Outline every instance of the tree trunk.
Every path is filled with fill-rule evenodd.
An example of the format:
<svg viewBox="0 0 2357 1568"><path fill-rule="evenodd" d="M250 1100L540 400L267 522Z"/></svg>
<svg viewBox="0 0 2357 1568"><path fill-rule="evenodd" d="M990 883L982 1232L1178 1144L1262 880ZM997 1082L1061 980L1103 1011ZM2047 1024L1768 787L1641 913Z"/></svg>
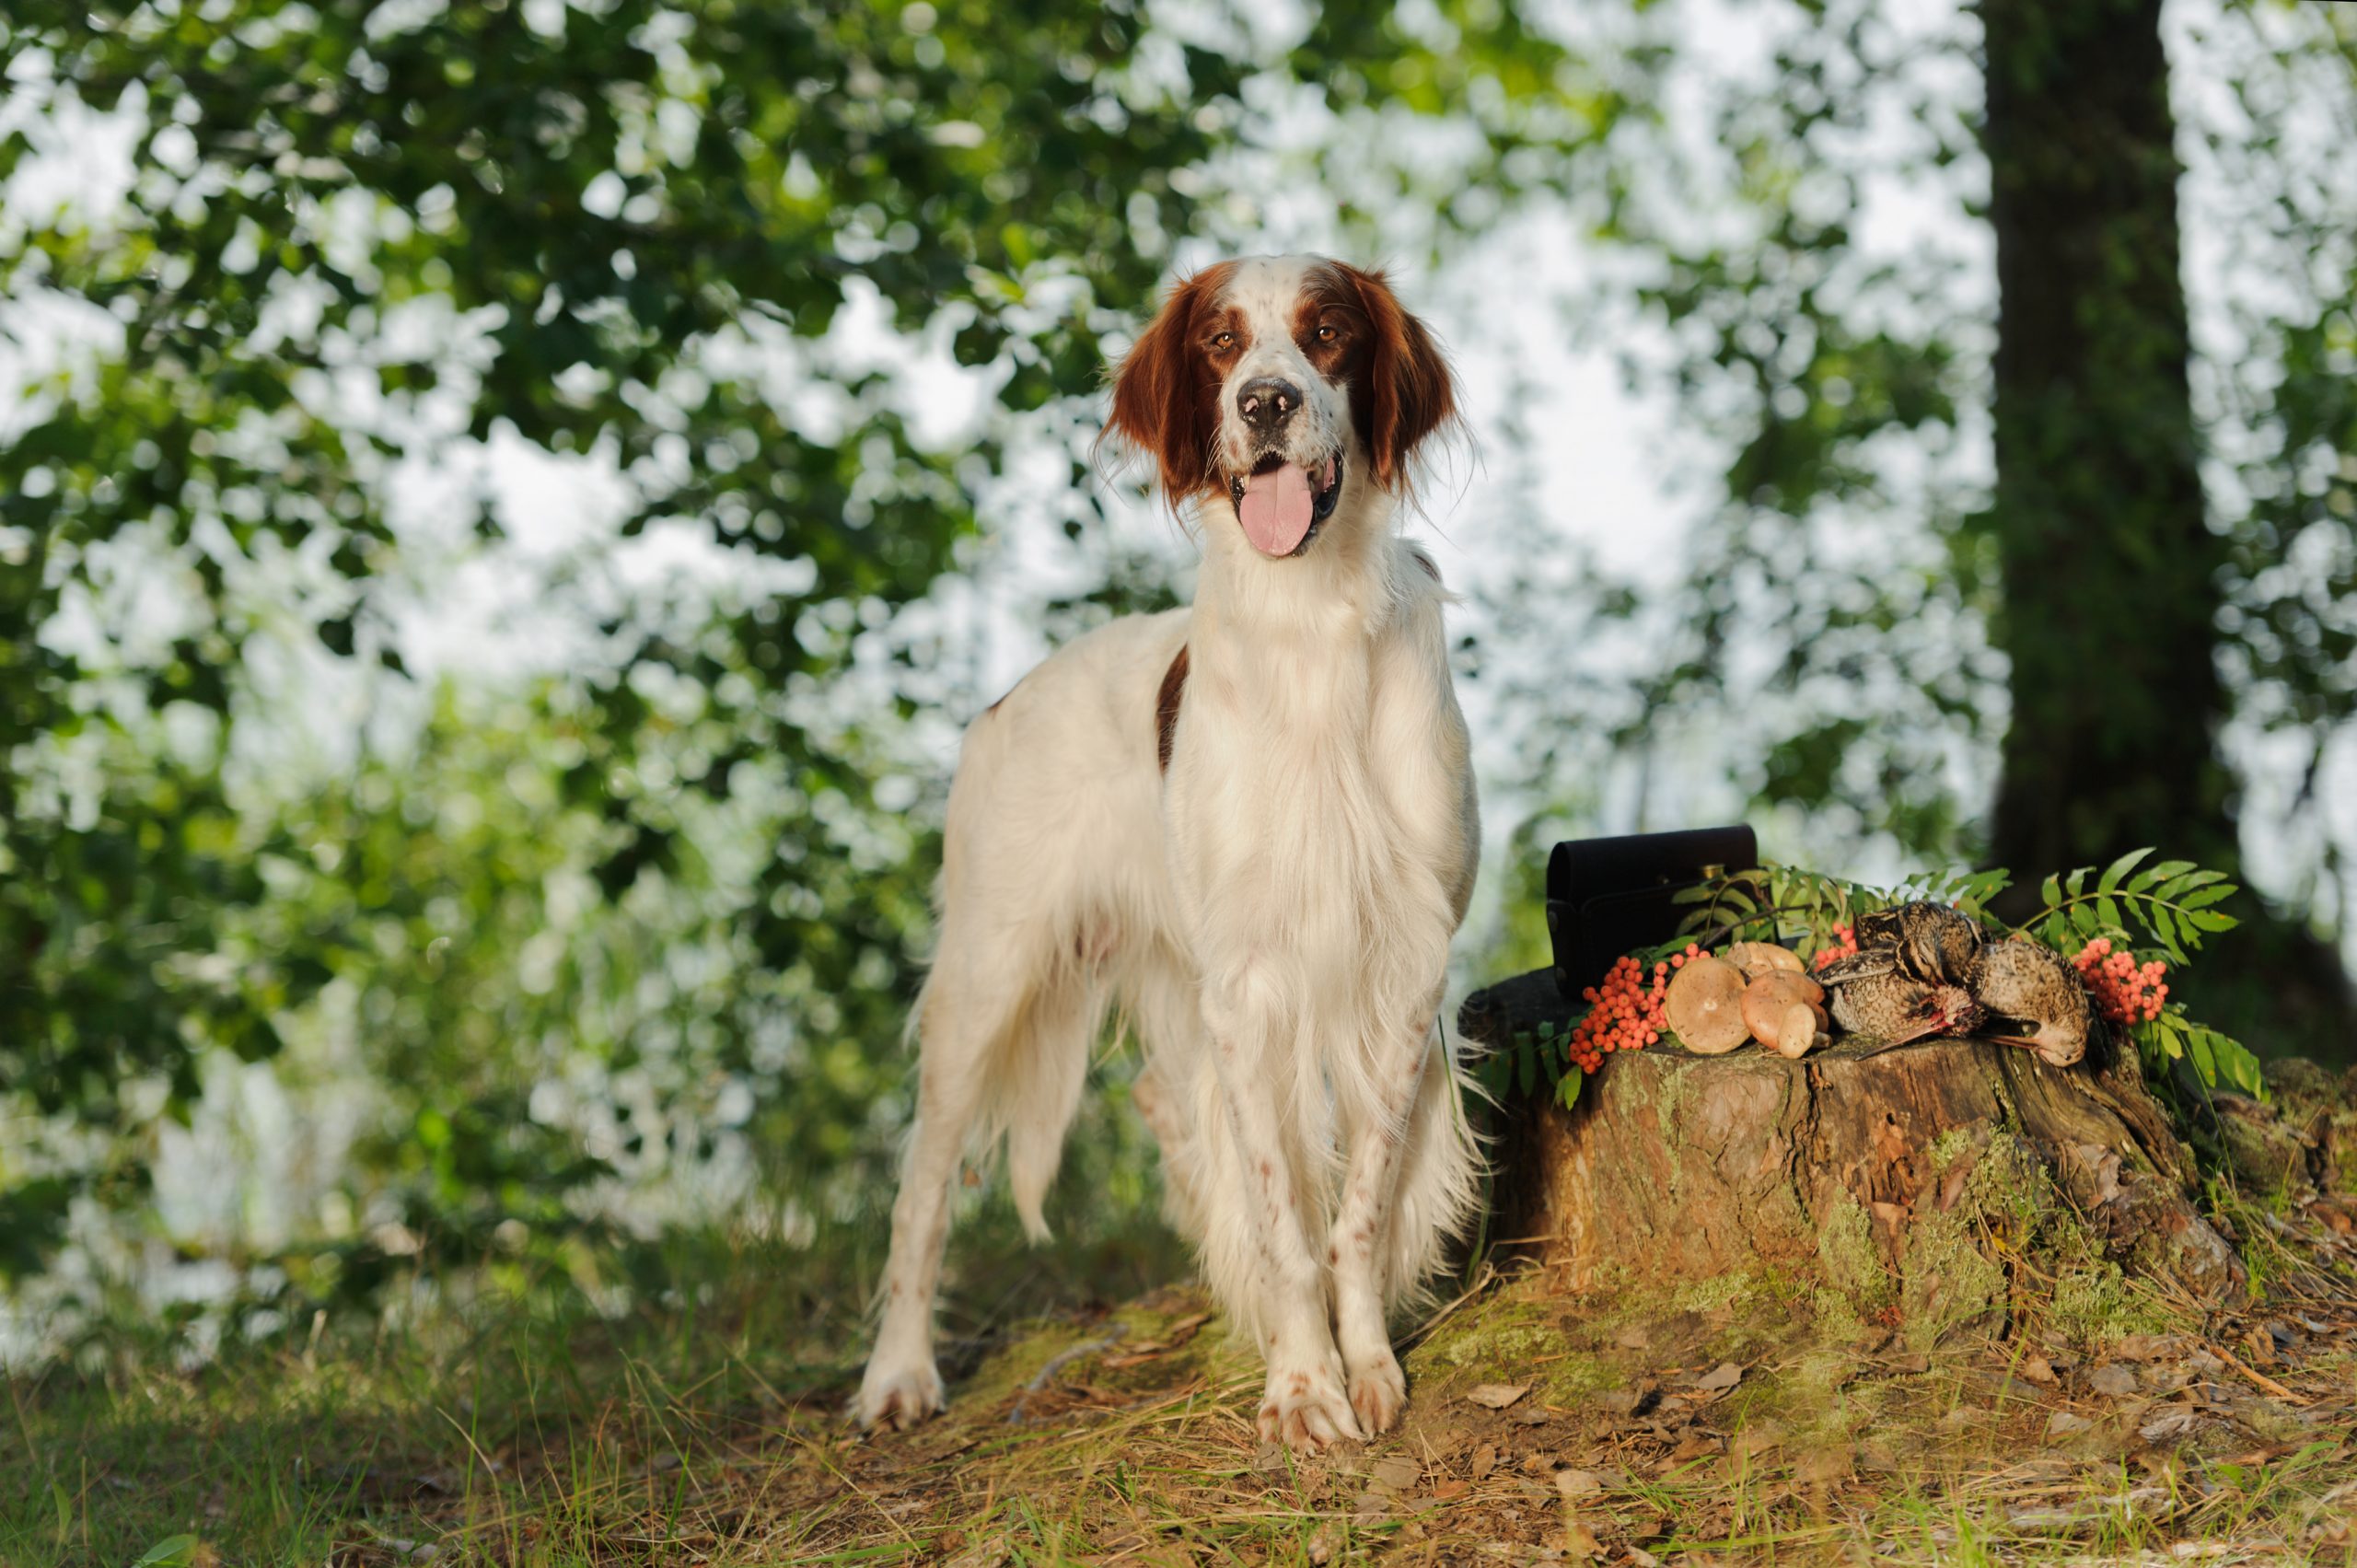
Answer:
<svg viewBox="0 0 2357 1568"><path fill-rule="evenodd" d="M2188 380L2189 337L2180 268L2177 155L2157 5L2149 0L1980 0L1987 66L1982 144L1991 163L2001 330L1994 363L1995 504L1987 522L1997 547L2004 602L1991 631L2010 660L2012 715L2003 744L1990 856L2032 888L2049 871L2107 861L2142 844L2228 869L2241 863L2231 774L2216 747L2229 703L2218 671L2220 587L2227 544L2207 523ZM2257 910L2183 992L2208 1020L2272 1053L2294 1049L2345 1059L2357 1004L2337 954L2304 926Z"/></svg>
<svg viewBox="0 0 2357 1568"><path fill-rule="evenodd" d="M1700 1282L1765 1271L1837 1292L1862 1318L1886 1314L1927 1339L2004 1310L2029 1292L2067 1312L2119 1298L2128 1273L2209 1307L2235 1301L2244 1288L2239 1260L2186 1196L2190 1163L2130 1062L2056 1071L2021 1049L1969 1040L1933 1040L1880 1052L1847 1040L1795 1063L1754 1048L1711 1058L1664 1046L1609 1057L1568 1110L1544 1096L1503 1106L1496 1132L1495 1236L1529 1251L1570 1290ZM1569 1012L1547 970L1474 994L1459 1015L1464 1036L1493 1049Z"/></svg>
<svg viewBox="0 0 2357 1568"><path fill-rule="evenodd" d="M2214 750L2223 710L2215 623L2225 543L2207 527L2188 386L2189 331L2179 269L2176 157L2157 6L2150 0L1982 0L1988 99L1981 139L1991 163L2001 332L1995 358L1996 538L2005 598L1996 633L2010 659L2012 708L1993 830L1993 858L2027 875L2103 859L2158 838L2175 853L2223 864L2235 854L2228 775Z"/></svg>

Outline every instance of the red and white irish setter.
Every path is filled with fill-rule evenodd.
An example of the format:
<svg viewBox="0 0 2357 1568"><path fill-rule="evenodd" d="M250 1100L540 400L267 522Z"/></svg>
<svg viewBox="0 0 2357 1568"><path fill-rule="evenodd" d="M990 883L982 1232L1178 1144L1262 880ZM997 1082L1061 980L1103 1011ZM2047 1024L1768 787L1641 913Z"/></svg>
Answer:
<svg viewBox="0 0 2357 1568"><path fill-rule="evenodd" d="M1120 620L1079 638L1035 669L969 729L948 806L937 955L912 1022L921 1047L917 1114L894 1218L877 1339L852 1413L862 1423L911 1424L944 1405L933 1349L933 1307L953 1179L971 1139L987 1150L1004 1137L1015 1202L1030 1231L1045 1235L1040 1209L1109 1008L1132 1028L1144 1053L1134 1100L1161 1144L1169 1214L1194 1242L1213 1294L1265 1353L1261 1435L1311 1450L1392 1427L1406 1399L1387 1319L1427 1280L1476 1202L1478 1161L1439 1014L1447 951L1474 885L1479 830L1466 727L1450 682L1438 572L1399 529L1419 448L1455 420L1453 378L1434 340L1377 273L1312 257L1220 263L1179 283L1118 370L1109 432L1155 461L1171 504L1193 516L1203 555L1192 608Z"/></svg>

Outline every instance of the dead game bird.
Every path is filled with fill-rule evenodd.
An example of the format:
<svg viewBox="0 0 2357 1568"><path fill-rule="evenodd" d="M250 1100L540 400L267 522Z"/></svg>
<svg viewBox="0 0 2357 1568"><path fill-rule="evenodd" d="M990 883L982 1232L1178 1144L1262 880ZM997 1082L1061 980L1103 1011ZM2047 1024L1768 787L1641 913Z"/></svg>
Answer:
<svg viewBox="0 0 2357 1568"><path fill-rule="evenodd" d="M2050 1066L2070 1067L2083 1058L2096 1018L2093 1003L2080 976L2058 952L2032 939L2015 937L1989 945L1981 951L1970 990L1975 1000L1993 1016L1998 1030L1988 1038L2031 1050Z"/></svg>
<svg viewBox="0 0 2357 1568"><path fill-rule="evenodd" d="M1967 1036L1986 1023L1987 1013L1962 985L1923 982L1894 970L1855 977L1829 988L1832 1017L1846 1032L1875 1038L1890 1047L1933 1036Z"/></svg>
<svg viewBox="0 0 2357 1568"><path fill-rule="evenodd" d="M1920 900L1862 915L1856 923L1855 935L1862 957L1867 950L1888 949L1898 971L1924 983L1967 986L1984 940L1980 924L1950 905Z"/></svg>

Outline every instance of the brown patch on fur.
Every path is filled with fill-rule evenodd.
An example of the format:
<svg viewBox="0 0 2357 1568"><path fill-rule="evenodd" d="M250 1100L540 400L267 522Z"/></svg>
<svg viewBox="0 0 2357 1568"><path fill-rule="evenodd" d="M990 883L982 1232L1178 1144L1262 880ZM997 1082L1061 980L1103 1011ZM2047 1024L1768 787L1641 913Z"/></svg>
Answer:
<svg viewBox="0 0 2357 1568"><path fill-rule="evenodd" d="M1162 679L1156 697L1157 755L1161 771L1167 773L1173 755L1176 726L1179 714L1189 668L1188 647L1182 643Z"/></svg>
<svg viewBox="0 0 2357 1568"><path fill-rule="evenodd" d="M1401 307L1381 271L1365 271L1335 261L1330 283L1313 289L1330 287L1339 297L1346 293L1365 322L1365 372L1350 377L1350 399L1354 423L1370 453L1376 482L1395 491L1406 489L1408 459L1424 439L1457 416L1453 379L1437 344L1422 322Z"/></svg>
<svg viewBox="0 0 2357 1568"><path fill-rule="evenodd" d="M1296 305L1292 328L1294 340L1312 366L1328 381L1357 386L1364 377L1374 345L1374 329L1359 292L1343 267L1337 263L1321 263L1307 271L1304 291Z"/></svg>
<svg viewBox="0 0 2357 1568"><path fill-rule="evenodd" d="M1167 497L1175 507L1184 496L1219 488L1211 455L1219 414L1219 397L1227 368L1249 347L1249 333L1239 313L1220 302L1235 263L1223 261L1178 283L1118 368L1108 434L1119 434L1134 451L1155 457Z"/></svg>

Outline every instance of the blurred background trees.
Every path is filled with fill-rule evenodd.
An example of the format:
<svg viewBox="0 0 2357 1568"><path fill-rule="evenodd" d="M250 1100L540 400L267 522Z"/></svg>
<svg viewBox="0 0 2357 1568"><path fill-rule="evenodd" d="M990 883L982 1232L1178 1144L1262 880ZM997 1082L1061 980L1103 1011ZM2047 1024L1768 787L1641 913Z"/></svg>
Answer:
<svg viewBox="0 0 2357 1568"><path fill-rule="evenodd" d="M1966 857L2040 872L2147 842L2245 869L2274 912L2212 1009L2263 1051L2349 1051L2343 904L2357 473L2356 192L2357 31L2334 7L1994 1L1901 16L1861 0L1309 8L1288 22L1212 8L910 4L60 6L31 0L7 16L0 174L0 1237L23 1286L7 1351L70 1332L129 1282L198 1257L233 1261L238 1299L369 1300L425 1271L620 1290L628 1248L702 1225L743 1226L856 1277L905 1107L900 1018L913 986L955 728L1054 636L1184 593L1187 554L1130 479L1091 466L1101 374L1171 273L1230 250L1313 247L1391 262L1460 355L1481 448L1431 507L1468 605L1462 661L1498 842L1463 964L1491 973L1527 951L1537 840L1751 812L1777 854L1858 875ZM1064 1229L1152 1274L1151 1183L1109 1050ZM1588 475L1635 436L1643 488L1587 496ZM1620 385L1565 401L1579 366L1611 368Z"/></svg>

